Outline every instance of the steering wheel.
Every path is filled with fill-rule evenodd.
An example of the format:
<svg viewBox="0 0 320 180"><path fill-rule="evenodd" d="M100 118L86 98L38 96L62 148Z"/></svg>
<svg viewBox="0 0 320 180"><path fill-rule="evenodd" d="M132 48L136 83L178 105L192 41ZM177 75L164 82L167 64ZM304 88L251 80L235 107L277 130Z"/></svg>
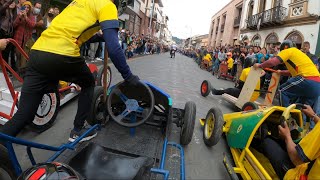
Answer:
<svg viewBox="0 0 320 180"><path fill-rule="evenodd" d="M283 113L281 117L280 118L280 123L282 127L285 127L285 123L286 121L288 125L290 130L292 139L296 142L300 141L301 137L300 136L300 132L302 132L301 128L298 126L295 120L291 118L291 113L290 115L291 110L295 109L296 108L301 110L302 109L306 109L305 105L300 103L295 103L286 108Z"/></svg>
<svg viewBox="0 0 320 180"><path fill-rule="evenodd" d="M131 128L136 127L143 124L150 118L153 113L154 107L155 102L153 93L149 86L142 82L135 86L126 84L122 81L111 88L111 90L108 96L107 105L107 109L110 116L115 122L122 126Z"/></svg>

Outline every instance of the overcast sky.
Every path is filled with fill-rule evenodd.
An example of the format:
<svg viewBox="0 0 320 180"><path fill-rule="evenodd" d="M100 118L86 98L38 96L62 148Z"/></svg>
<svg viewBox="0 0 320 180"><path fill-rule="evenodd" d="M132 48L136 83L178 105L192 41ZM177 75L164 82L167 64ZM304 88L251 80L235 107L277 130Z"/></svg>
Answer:
<svg viewBox="0 0 320 180"><path fill-rule="evenodd" d="M163 9L164 13L168 15L169 19L168 25L169 29L172 33L172 35L177 37L182 38L190 37L190 35L201 35L209 33L210 23L211 17L223 7L231 0L162 0L164 7Z"/></svg>

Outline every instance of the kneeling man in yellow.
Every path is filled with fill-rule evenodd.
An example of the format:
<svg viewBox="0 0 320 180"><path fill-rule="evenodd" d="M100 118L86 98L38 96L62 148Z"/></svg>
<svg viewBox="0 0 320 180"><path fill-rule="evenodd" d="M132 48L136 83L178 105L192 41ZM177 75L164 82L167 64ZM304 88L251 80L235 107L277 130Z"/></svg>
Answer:
<svg viewBox="0 0 320 180"><path fill-rule="evenodd" d="M246 80L249 74L251 66L254 64L254 59L250 58L246 58L244 64L244 68L240 76L239 81L240 79L239 85L235 88L229 88L222 90L218 90L214 88L212 88L212 94L217 95L221 95L225 93L237 98L238 98ZM250 101L253 102L257 100L260 94L259 92L260 88L260 78L258 82L257 82L255 90L251 97Z"/></svg>

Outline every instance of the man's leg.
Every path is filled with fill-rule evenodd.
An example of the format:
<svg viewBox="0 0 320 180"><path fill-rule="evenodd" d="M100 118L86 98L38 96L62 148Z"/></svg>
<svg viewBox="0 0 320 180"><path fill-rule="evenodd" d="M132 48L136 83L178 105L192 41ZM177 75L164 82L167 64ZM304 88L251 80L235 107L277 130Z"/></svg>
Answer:
<svg viewBox="0 0 320 180"><path fill-rule="evenodd" d="M213 94L216 95L221 95L225 93L237 98L239 97L241 90L237 88L229 88L222 90L217 90L213 88L212 91Z"/></svg>
<svg viewBox="0 0 320 180"><path fill-rule="evenodd" d="M22 87L21 95L19 101L19 107L17 111L12 118L12 119L7 122L4 126L0 127L0 131L8 135L15 136L22 130L25 126L33 121L39 105L41 102L44 93L44 89L47 88L50 83L44 76L29 66L26 71L26 73ZM30 58L34 58L31 55Z"/></svg>
<svg viewBox="0 0 320 180"><path fill-rule="evenodd" d="M270 138L265 138L267 139L264 139L261 145L264 155L268 158L273 167L280 179L283 179L284 176L288 170L295 167L293 163L291 161L288 155L287 151L286 151L281 147L279 143Z"/></svg>
<svg viewBox="0 0 320 180"><path fill-rule="evenodd" d="M282 106L286 107L290 105L290 100L297 98L305 100L305 101L301 103L305 103L308 104L312 106L315 102L317 98L320 94L319 87L320 89L320 83L315 81L307 80L302 77L293 77L295 78L291 78L285 83L280 87L280 93L282 102Z"/></svg>
<svg viewBox="0 0 320 180"><path fill-rule="evenodd" d="M77 71L73 74L70 76L62 79L62 80L69 81L79 85L81 87L81 91L78 97L78 107L74 122L74 128L71 132L70 136L69 141L73 142L74 140L86 131L87 130L83 128L85 120L88 118L89 114L89 110L91 107L91 103L95 84L93 75L88 67L85 62L83 62L79 64L77 63L76 67ZM94 137L96 136L96 132L93 132L90 134L85 138L82 140L89 140Z"/></svg>

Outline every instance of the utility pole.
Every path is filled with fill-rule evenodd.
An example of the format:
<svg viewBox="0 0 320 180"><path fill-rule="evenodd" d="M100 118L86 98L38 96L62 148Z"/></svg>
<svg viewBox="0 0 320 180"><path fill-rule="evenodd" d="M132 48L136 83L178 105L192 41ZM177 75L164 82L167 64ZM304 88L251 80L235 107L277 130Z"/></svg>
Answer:
<svg viewBox="0 0 320 180"><path fill-rule="evenodd" d="M154 0L152 0L151 12L150 13L149 28L149 34L151 37L152 31L152 21L154 10Z"/></svg>

